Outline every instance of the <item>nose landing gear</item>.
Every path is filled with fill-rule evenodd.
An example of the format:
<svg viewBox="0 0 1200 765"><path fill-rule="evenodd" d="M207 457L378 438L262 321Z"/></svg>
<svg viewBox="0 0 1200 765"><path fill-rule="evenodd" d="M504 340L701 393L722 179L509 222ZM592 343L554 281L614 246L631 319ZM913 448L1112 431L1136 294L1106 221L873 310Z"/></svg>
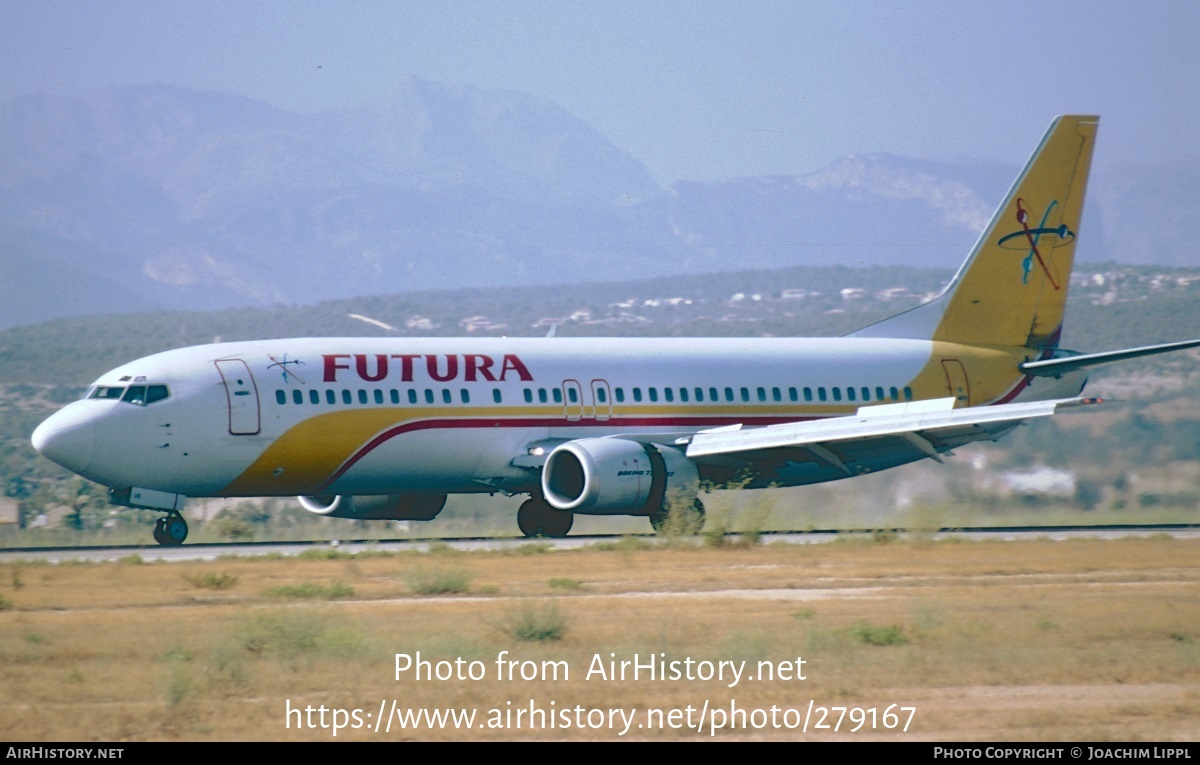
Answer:
<svg viewBox="0 0 1200 765"><path fill-rule="evenodd" d="M164 546L177 546L184 542L188 534L188 526L182 515L177 512L171 512L167 516L156 521L153 535L156 542Z"/></svg>

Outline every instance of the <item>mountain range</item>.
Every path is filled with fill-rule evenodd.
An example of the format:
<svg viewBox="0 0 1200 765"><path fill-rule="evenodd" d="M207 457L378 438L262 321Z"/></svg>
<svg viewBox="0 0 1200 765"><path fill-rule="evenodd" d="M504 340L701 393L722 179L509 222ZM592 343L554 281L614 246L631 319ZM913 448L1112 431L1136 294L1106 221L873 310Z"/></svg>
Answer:
<svg viewBox="0 0 1200 765"><path fill-rule="evenodd" d="M163 85L117 87L83 98L28 96L0 103L0 278L8 287L0 308L0 328L71 314L309 304L322 300L443 288L562 284L789 266L905 264L953 268L962 259L1018 170L1015 165L920 160L879 153L847 157L806 175L737 178L719 182L681 181L663 190L639 162L563 109L517 92L490 91L411 78L382 103L315 115L289 112L246 98ZM1135 168L1113 179L1094 178L1080 243L1080 259L1190 266L1200 218L1193 203L1200 189L1200 159L1168 168Z"/></svg>

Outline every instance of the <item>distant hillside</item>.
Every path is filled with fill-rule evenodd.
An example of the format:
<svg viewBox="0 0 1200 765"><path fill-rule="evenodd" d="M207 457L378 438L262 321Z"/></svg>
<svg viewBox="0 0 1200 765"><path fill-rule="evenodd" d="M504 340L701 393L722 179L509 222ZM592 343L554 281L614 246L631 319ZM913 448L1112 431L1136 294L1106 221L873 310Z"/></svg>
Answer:
<svg viewBox="0 0 1200 765"><path fill-rule="evenodd" d="M384 103L323 114L290 113L244 98L161 85L116 88L84 98L30 96L0 103L0 282L9 288L0 306L0 328L62 315L161 309L207 310L250 306L309 305L325 300L450 288L542 286L764 268L906 264L949 269L956 267L1018 170L1018 165L946 163L877 154L849 157L804 176L744 178L717 183L680 182L664 193L638 162L564 110L528 96L411 79ZM1114 180L1095 179L1080 240L1080 260L1190 264L1200 227L1194 202L1200 190L1200 159L1163 172L1131 171Z"/></svg>
<svg viewBox="0 0 1200 765"><path fill-rule="evenodd" d="M526 336L545 336L553 326L558 337L587 336L838 336L909 308L939 292L954 272L948 270L901 267L795 267L787 269L737 271L720 274L557 286L552 292L539 287L446 290L326 301L312 306L234 309L210 312L159 311L125 315L72 317L0 330L0 384L83 386L107 370L133 359L172 348L223 341L305 336ZM1063 346L1087 352L1200 337L1200 268L1174 269L1103 264L1075 269L1067 312ZM1152 359L1111 368L1142 369L1160 363Z"/></svg>

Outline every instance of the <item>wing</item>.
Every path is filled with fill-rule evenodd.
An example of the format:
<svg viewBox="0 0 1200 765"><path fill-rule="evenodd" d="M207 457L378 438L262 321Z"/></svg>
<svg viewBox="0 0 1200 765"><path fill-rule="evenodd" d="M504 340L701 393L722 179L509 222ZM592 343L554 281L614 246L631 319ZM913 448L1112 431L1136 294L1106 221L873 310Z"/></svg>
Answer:
<svg viewBox="0 0 1200 765"><path fill-rule="evenodd" d="M686 446L686 455L701 465L736 467L737 463L754 465L761 475L753 485L777 482L789 485L817 482L872 472L928 457L942 462L941 456L959 446L976 441L995 440L1026 420L1053 415L1060 408L1099 403L1099 399L1077 398L955 409L953 397L929 401L862 407L854 415L747 429L736 426L699 432L676 443Z"/></svg>

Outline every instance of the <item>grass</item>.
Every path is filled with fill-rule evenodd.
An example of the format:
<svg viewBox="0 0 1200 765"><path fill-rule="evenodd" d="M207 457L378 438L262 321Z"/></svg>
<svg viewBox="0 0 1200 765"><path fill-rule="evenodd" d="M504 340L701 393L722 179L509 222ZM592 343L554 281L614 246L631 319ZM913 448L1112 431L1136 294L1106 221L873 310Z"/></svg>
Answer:
<svg viewBox="0 0 1200 765"><path fill-rule="evenodd" d="M533 555L495 553L403 554L387 558L267 558L137 566L84 563L60 566L23 565L17 609L0 612L0 740L330 740L330 730L286 728L279 712L285 703L353 709L395 697L411 708L515 709L532 701L590 708L682 709L708 700L716 707L795 709L802 702L884 708L897 703L918 707L910 734L876 731L872 737L890 740L1193 740L1200 711L1200 601L1200 540L1125 539L1080 541L873 543L862 544L766 545L746 548L615 544ZM702 661L747 661L746 670L804 660L806 680L661 682L585 679L594 661L632 661L634 657ZM617 740L609 729L497 729L392 731L387 740ZM487 673L482 680L396 680L394 655L419 653L428 661L479 661ZM465 573L471 598L420 598L406 582L417 568L430 582ZM502 655L523 668L569 667L569 677L498 680L496 659ZM332 582L353 589L355 599L269 596L275 587L298 587L306 593L329 591ZM796 731L726 727L720 737L795 740ZM691 730L635 729L626 738L665 740L707 739ZM220 598L197 598L197 582L234 579ZM366 740L383 734L344 730L338 738ZM0 583L9 584L13 564L0 564Z"/></svg>
<svg viewBox="0 0 1200 765"><path fill-rule="evenodd" d="M867 645L876 646L894 646L907 644L908 640L904 633L903 627L899 625L894 625L875 626L867 624L858 624L850 629L850 634L859 641Z"/></svg>
<svg viewBox="0 0 1200 765"><path fill-rule="evenodd" d="M238 576L223 571L219 572L185 573L182 577L194 587L199 589L220 590L226 590L235 587L239 580Z"/></svg>
<svg viewBox="0 0 1200 765"><path fill-rule="evenodd" d="M338 581L334 581L327 585L309 582L292 585L281 585L267 588L263 591L263 595L270 598L301 600L310 600L315 599L330 600L353 597L355 593L354 589L351 585Z"/></svg>
<svg viewBox="0 0 1200 765"><path fill-rule="evenodd" d="M420 566L416 566L405 575L405 580L412 593L428 596L466 594L470 589L472 575L469 570L459 567L428 568Z"/></svg>
<svg viewBox="0 0 1200 765"><path fill-rule="evenodd" d="M554 602L537 604L525 603L513 613L507 615L501 626L501 631L512 639L522 642L543 643L561 641L567 633L568 618L564 611Z"/></svg>

